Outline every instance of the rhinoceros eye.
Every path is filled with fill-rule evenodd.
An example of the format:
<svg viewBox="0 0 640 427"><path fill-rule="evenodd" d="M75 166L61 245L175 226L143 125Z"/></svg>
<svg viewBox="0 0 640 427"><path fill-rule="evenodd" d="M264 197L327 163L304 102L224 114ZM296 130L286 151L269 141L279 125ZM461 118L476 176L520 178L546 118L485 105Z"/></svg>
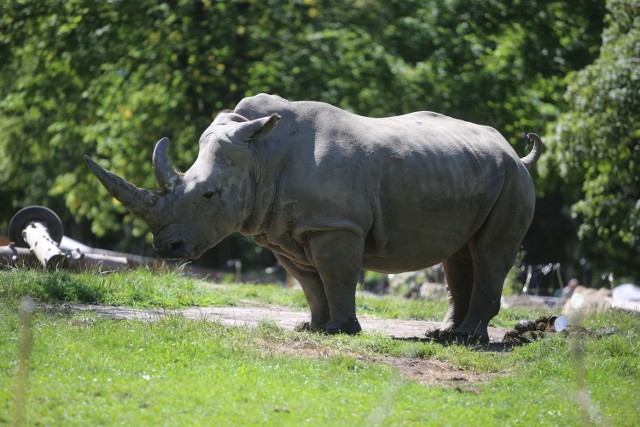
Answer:
<svg viewBox="0 0 640 427"><path fill-rule="evenodd" d="M207 199L211 199L215 194L216 193L212 191L208 191L203 194L203 197Z"/></svg>

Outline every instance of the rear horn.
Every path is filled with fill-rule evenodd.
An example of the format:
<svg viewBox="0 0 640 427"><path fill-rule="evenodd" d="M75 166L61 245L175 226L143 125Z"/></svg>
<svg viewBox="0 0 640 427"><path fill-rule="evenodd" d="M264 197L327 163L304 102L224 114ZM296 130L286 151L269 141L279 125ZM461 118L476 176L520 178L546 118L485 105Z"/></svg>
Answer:
<svg viewBox="0 0 640 427"><path fill-rule="evenodd" d="M168 154L168 150L169 138L164 137L158 141L153 152L153 169L156 180L161 189L167 192L171 192L181 182L182 178L179 172L176 171L171 164Z"/></svg>

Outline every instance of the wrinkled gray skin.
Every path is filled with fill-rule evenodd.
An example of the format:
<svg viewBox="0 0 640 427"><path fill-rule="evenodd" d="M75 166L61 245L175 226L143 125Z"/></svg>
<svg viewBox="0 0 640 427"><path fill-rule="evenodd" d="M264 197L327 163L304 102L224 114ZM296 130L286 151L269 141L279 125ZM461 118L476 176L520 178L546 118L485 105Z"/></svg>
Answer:
<svg viewBox="0 0 640 427"><path fill-rule="evenodd" d="M166 138L158 142L154 155L154 172L162 191L141 190L86 159L99 179L116 198L146 221L154 234L154 247L162 257L194 259L235 231L252 236L258 244L272 250L280 263L301 283L312 313L307 328L318 331L356 333L360 331L355 310L356 281L362 268L388 273L418 270L443 261L448 285L449 307L439 332L440 336L488 341L487 324L499 311L503 282L532 219L535 201L534 188L528 169L538 160L542 143L536 134L526 135L535 143L532 152L522 160L496 130L430 112L419 112L396 117L374 119L355 115L327 104L315 102L290 102L277 96L262 94L241 100L233 112L221 112L201 137L199 154L193 166L184 174L176 172L169 163Z"/></svg>

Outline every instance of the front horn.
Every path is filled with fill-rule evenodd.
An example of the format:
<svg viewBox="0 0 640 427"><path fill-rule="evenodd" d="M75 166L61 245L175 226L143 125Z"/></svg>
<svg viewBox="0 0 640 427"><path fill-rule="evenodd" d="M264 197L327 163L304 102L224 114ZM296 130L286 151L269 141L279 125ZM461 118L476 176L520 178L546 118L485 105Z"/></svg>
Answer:
<svg viewBox="0 0 640 427"><path fill-rule="evenodd" d="M156 180L161 189L167 192L171 192L182 180L181 176L171 165L168 154L168 148L169 138L164 137L158 141L153 152L153 169Z"/></svg>
<svg viewBox="0 0 640 427"><path fill-rule="evenodd" d="M150 190L141 189L101 167L88 156L84 156L86 162L89 166L94 174L113 197L120 201L122 204L133 212L144 216L149 213L150 208L156 203L157 197Z"/></svg>

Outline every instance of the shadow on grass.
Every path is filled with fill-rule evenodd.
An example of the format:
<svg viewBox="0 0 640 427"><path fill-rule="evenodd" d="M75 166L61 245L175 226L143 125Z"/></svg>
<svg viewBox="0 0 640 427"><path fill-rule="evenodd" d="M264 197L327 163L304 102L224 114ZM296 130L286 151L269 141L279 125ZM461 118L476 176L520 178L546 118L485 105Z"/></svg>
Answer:
<svg viewBox="0 0 640 427"><path fill-rule="evenodd" d="M22 296L27 295L39 301L56 303L57 302L67 302L91 304L99 303L104 299L105 293L94 283L88 283L85 276L81 276L63 271L46 272L28 271L20 275L15 275L8 279L14 282L4 290L9 298L19 298Z"/></svg>

